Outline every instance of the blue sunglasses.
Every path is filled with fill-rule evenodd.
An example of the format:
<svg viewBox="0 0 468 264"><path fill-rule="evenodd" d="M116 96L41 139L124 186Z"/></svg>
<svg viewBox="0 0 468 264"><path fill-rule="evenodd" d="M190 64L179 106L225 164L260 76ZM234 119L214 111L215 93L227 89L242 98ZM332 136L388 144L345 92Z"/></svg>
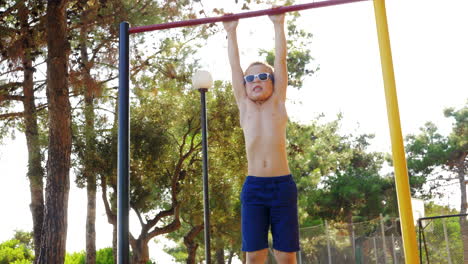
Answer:
<svg viewBox="0 0 468 264"><path fill-rule="evenodd" d="M273 81L274 81L274 78L272 74L266 73L259 73L261 74L253 75L248 75L244 77L245 82L249 82L248 83L252 82L257 78L261 81L265 81L269 79Z"/></svg>

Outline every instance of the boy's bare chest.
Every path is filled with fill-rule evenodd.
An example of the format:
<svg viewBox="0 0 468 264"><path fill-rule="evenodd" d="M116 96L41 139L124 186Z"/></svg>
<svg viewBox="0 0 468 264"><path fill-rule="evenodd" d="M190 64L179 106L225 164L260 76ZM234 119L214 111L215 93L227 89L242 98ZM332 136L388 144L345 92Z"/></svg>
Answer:
<svg viewBox="0 0 468 264"><path fill-rule="evenodd" d="M244 130L244 133L247 138L248 135L256 137L260 134L266 135L267 134L275 134L275 132L283 133L288 119L286 109L284 103L270 103L268 102L260 106L253 103L244 105L243 109L240 109L240 117L241 125Z"/></svg>

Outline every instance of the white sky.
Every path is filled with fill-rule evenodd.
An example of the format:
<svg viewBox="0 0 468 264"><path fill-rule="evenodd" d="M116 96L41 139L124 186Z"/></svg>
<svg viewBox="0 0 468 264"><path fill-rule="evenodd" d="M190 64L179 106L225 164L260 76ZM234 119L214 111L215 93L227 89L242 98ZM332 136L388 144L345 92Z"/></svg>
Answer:
<svg viewBox="0 0 468 264"><path fill-rule="evenodd" d="M372 1L303 11L300 20L303 28L314 34L311 47L312 55L321 68L317 74L305 80L303 88L299 91L289 89L288 94L288 112L291 119L306 122L323 112L329 119L333 119L340 110L344 115L343 132L375 133L376 137L373 148L380 151L390 152L390 146L382 78ZM387 0L387 10L403 134L415 133L427 121L433 121L445 135L450 131L451 123L442 114L445 107L462 107L468 98L468 15L468 0ZM26 145L23 135L17 134L17 139L0 147L0 168L2 183L0 187L0 210L3 216L0 227L0 241L10 239L15 229L32 230L32 222L29 210L29 186L25 176L27 163ZM273 48L273 33L271 24L266 16L241 20L238 27L239 41L243 66L257 59L258 48ZM84 190L73 188L70 194L69 215L69 228L67 246L69 252L85 250L86 195ZM207 46L201 52L201 62L212 74L214 79L230 79L230 73L226 53L226 42L224 33L212 38ZM98 200L97 241L98 248L110 246L112 230L105 217L102 201ZM457 192L449 193L445 203L458 209L459 199ZM151 256L161 263L169 263L152 242ZM220 8L219 1L203 1L206 9ZM228 11L238 13L240 8L224 7ZM134 231L139 226L131 226Z"/></svg>

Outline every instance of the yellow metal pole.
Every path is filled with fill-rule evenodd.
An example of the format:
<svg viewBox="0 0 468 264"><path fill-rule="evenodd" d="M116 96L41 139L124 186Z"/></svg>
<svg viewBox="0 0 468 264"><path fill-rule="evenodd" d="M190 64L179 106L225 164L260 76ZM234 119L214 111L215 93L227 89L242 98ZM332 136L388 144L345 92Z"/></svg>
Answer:
<svg viewBox="0 0 468 264"><path fill-rule="evenodd" d="M385 0L374 0L374 6L377 28L385 92L388 118L392 147L392 151L394 166L399 211L401 223L401 227L403 238L403 243L405 259L405 263L412 264L419 263L415 228L412 213L411 198L407 168L401 127L393 66L390 44L386 14L385 4Z"/></svg>

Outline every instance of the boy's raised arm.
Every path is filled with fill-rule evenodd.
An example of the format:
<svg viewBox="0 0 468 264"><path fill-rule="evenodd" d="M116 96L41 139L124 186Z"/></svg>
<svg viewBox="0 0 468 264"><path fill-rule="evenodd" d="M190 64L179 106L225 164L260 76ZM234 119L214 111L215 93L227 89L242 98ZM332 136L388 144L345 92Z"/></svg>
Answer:
<svg viewBox="0 0 468 264"><path fill-rule="evenodd" d="M275 79L274 88L274 92L278 94L281 100L286 101L286 92L288 84L287 59L286 61L287 52L287 48L285 32L284 27L285 13L277 15L269 16L274 25L275 37L275 48L274 75Z"/></svg>
<svg viewBox="0 0 468 264"><path fill-rule="evenodd" d="M243 71L240 65L240 60L238 48L236 29L238 24L238 20L231 21L223 22L223 25L227 33L228 45L228 55L231 68L232 76L232 84L234 92L235 97L238 104L240 103L240 99L246 98L246 94L245 89Z"/></svg>

